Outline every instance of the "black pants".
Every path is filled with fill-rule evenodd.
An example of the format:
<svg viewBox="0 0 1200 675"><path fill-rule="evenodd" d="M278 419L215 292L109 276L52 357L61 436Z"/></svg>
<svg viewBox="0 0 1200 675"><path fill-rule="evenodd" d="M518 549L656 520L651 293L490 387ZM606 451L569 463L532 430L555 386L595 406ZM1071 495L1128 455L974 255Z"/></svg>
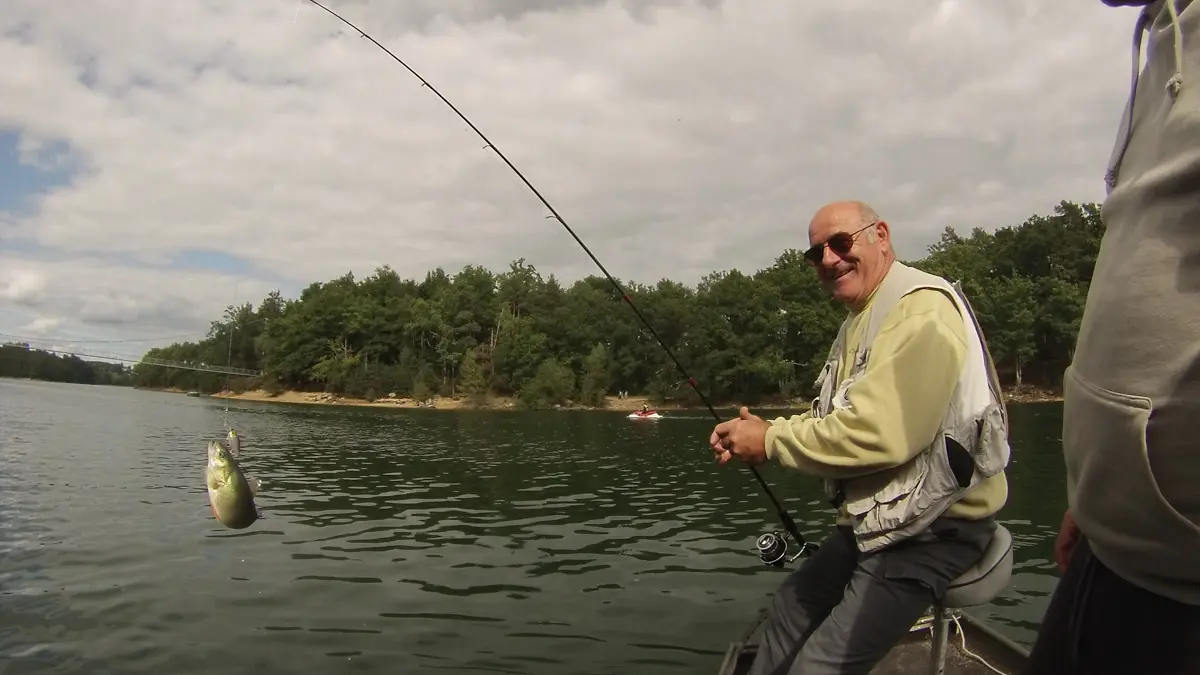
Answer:
<svg viewBox="0 0 1200 675"><path fill-rule="evenodd" d="M941 518L920 536L876 553L862 554L856 548L851 529L841 526L827 537L817 552L787 578L774 596L750 675L866 675L944 592L951 582L980 559L994 532L994 522Z"/></svg>
<svg viewBox="0 0 1200 675"><path fill-rule="evenodd" d="M1053 595L1042 622L1029 662L1021 675L1200 675L1200 606L1188 605L1159 596L1130 583L1115 574L1093 555L1085 538L1080 537L1067 568Z"/></svg>

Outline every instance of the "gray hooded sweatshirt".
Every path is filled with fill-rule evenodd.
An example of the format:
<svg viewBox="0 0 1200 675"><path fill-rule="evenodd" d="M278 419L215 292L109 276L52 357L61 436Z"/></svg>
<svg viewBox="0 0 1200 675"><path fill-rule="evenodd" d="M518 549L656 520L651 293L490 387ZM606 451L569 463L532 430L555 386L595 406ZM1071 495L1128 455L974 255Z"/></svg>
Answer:
<svg viewBox="0 0 1200 675"><path fill-rule="evenodd" d="M1200 4L1187 0L1128 1L1104 0L1108 5L1144 5L1134 31L1132 86L1106 178L1109 192L1102 211L1105 228L1072 363L1065 374L1063 443L1067 468L1069 504L1074 517L1097 557L1118 575L1151 592L1191 605L1200 605ZM1140 71L1140 46L1147 46L1147 65Z"/></svg>

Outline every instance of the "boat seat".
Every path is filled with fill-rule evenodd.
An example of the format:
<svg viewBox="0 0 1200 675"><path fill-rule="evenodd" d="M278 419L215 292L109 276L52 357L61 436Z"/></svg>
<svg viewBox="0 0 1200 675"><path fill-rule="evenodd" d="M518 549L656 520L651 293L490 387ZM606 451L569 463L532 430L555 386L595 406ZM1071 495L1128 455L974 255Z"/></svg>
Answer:
<svg viewBox="0 0 1200 675"><path fill-rule="evenodd" d="M980 559L966 571L951 582L941 601L934 606L932 615L931 652L927 671L928 675L945 675L945 665L949 631L949 623L952 619L952 610L986 604L992 600L1004 590L1010 581L1013 564L1013 541L1011 533L997 522L992 538Z"/></svg>
<svg viewBox="0 0 1200 675"><path fill-rule="evenodd" d="M1005 589L1010 580L1013 566L1013 539L1011 533L1003 525L997 524L992 540L979 561L951 582L939 606L945 609L952 609L976 606L988 603Z"/></svg>

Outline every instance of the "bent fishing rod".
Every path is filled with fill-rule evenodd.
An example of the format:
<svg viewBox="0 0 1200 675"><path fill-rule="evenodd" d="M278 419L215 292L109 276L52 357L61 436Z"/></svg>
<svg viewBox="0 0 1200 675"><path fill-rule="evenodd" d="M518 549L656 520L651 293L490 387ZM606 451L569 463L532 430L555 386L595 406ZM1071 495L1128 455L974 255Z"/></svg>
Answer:
<svg viewBox="0 0 1200 675"><path fill-rule="evenodd" d="M687 371L632 300L630 295L608 271L566 221L543 195L495 145L490 139L438 90L415 70L390 50L347 19L316 0L308 1L325 11L377 46L408 71L452 110L485 142L484 149L490 149L509 167L553 215L545 217L556 219L596 265L660 346L718 423L723 420L698 386L694 377ZM751 472L772 504L787 533L794 539L800 549L788 562L817 548L815 544L810 544L800 533L794 521L757 470L752 465L744 464ZM776 533L766 533L759 537L756 544L761 559L768 565L779 566L786 560L786 542Z"/></svg>

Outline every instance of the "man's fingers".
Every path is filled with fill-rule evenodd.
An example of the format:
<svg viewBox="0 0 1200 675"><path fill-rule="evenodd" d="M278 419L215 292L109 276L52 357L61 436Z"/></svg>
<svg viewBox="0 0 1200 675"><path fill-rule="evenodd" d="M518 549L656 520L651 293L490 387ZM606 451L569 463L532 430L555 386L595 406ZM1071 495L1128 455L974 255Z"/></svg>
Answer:
<svg viewBox="0 0 1200 675"><path fill-rule="evenodd" d="M719 439L727 438L733 431L736 425L740 420L735 419L720 423L715 426L710 438L710 443L717 443Z"/></svg>
<svg viewBox="0 0 1200 675"><path fill-rule="evenodd" d="M733 444L728 438L724 438L710 444L714 452L719 455L723 453L729 453Z"/></svg>
<svg viewBox="0 0 1200 675"><path fill-rule="evenodd" d="M725 464L733 458L736 453L734 442L730 437L743 419L739 417L716 425L710 437L710 444L718 458L719 464ZM743 407L741 413L747 413L747 409Z"/></svg>

